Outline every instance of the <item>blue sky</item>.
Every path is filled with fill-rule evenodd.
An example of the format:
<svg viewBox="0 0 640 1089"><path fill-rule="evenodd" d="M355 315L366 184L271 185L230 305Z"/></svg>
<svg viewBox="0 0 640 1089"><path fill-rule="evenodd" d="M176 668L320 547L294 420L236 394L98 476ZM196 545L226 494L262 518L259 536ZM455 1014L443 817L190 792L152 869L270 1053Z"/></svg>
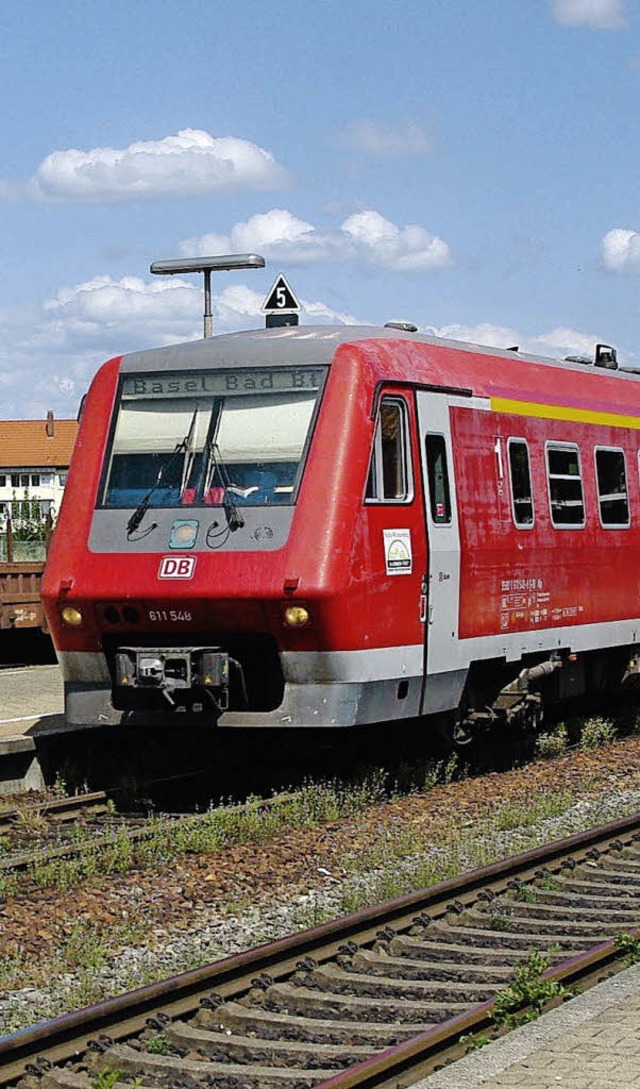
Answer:
<svg viewBox="0 0 640 1089"><path fill-rule="evenodd" d="M214 323L218 333L261 325L260 304L281 271L304 304L302 322L411 320L426 332L552 354L591 351L597 339L616 344L623 362L640 367L638 288L640 284L640 13L638 0L323 0L313 3L204 0L23 0L0 11L1 163L0 417L72 416L99 363L117 353L201 336L201 278L152 277L151 260L210 253L259 251L268 260L265 270L215 275Z"/></svg>

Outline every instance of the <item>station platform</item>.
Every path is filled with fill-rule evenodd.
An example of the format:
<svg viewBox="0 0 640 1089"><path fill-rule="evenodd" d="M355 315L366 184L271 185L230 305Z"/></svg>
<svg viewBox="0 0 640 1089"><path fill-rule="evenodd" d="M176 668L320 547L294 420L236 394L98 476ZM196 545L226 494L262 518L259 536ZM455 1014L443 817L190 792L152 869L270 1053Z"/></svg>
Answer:
<svg viewBox="0 0 640 1089"><path fill-rule="evenodd" d="M634 965L537 1019L419 1082L415 1089L524 1089L640 1089L640 965Z"/></svg>
<svg viewBox="0 0 640 1089"><path fill-rule="evenodd" d="M36 790L42 789L44 782L38 754L38 739L65 731L63 684L58 664L10 668L0 670L0 795L31 789Z"/></svg>

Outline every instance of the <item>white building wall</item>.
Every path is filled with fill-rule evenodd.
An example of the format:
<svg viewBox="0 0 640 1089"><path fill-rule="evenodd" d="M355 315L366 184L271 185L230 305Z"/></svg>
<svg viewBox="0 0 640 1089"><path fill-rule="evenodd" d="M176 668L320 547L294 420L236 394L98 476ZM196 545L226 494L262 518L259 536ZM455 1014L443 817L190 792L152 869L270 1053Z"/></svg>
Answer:
<svg viewBox="0 0 640 1089"><path fill-rule="evenodd" d="M59 511L67 475L67 468L35 467L6 470L0 470L0 524L4 530L5 514L11 503L15 500L21 501L25 499L25 493L29 500L41 501L43 514L49 508L54 518Z"/></svg>

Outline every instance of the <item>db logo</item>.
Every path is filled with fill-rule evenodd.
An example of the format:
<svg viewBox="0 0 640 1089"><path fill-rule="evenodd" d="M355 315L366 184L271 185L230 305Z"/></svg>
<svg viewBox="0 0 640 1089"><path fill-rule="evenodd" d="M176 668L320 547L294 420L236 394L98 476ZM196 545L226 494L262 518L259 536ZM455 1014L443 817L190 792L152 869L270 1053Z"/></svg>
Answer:
<svg viewBox="0 0 640 1089"><path fill-rule="evenodd" d="M166 556L162 558L157 577L160 579L191 579L194 573L197 557L193 556L182 557L178 556Z"/></svg>

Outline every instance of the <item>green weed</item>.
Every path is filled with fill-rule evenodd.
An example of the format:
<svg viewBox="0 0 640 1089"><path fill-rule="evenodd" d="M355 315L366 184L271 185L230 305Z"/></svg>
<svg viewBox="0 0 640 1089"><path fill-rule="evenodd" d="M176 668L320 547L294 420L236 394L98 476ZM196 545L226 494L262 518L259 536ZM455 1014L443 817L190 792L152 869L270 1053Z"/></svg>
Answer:
<svg viewBox="0 0 640 1089"><path fill-rule="evenodd" d="M497 931L505 931L510 929L511 924L508 912L502 909L491 915L489 922L490 929Z"/></svg>
<svg viewBox="0 0 640 1089"><path fill-rule="evenodd" d="M123 1075L123 1072L118 1070L104 1070L91 1081L91 1089L112 1089L117 1083Z"/></svg>
<svg viewBox="0 0 640 1089"><path fill-rule="evenodd" d="M469 1053L479 1050L492 1042L492 1038L483 1034L478 1034L468 1033L460 1036L458 1043L466 1047L466 1052Z"/></svg>
<svg viewBox="0 0 640 1089"><path fill-rule="evenodd" d="M556 757L565 752L568 744L568 732L565 723L559 723L552 732L541 733L537 738L535 744L535 755L542 758L551 758Z"/></svg>
<svg viewBox="0 0 640 1089"><path fill-rule="evenodd" d="M582 751L589 751L615 741L617 737L617 729L612 721L599 717L594 717L586 721L583 725L579 744Z"/></svg>
<svg viewBox="0 0 640 1089"><path fill-rule="evenodd" d="M624 953L627 958L629 963L636 963L640 962L640 937L634 937L624 932L616 936L614 943L619 950Z"/></svg>
<svg viewBox="0 0 640 1089"><path fill-rule="evenodd" d="M521 884L515 891L514 897L518 902L533 903L539 901L539 893L537 889L530 885Z"/></svg>
<svg viewBox="0 0 640 1089"><path fill-rule="evenodd" d="M492 827L499 831L510 831L539 824L543 820L558 816L565 812L571 805L573 800L569 792L560 791L556 792L543 792L523 802L507 802L497 808L491 819Z"/></svg>
<svg viewBox="0 0 640 1089"><path fill-rule="evenodd" d="M173 1048L171 1044L164 1033L160 1032L149 1038L146 1042L147 1051L153 1054L166 1055L173 1053Z"/></svg>
<svg viewBox="0 0 640 1089"><path fill-rule="evenodd" d="M539 952L532 952L525 963L516 967L513 981L496 996L493 1013L493 1017L497 1024L504 1024L512 1028L537 1018L548 1003L555 999L568 997L569 992L561 982L543 978L543 974L550 966L549 958Z"/></svg>

